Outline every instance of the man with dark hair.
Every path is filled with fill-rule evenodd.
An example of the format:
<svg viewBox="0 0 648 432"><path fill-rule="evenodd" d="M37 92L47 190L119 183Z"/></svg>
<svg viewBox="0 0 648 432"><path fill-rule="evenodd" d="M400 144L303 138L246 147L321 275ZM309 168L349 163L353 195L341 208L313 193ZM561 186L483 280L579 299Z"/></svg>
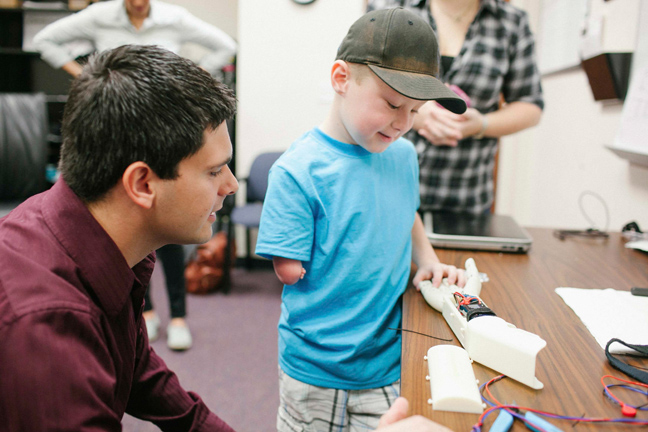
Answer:
<svg viewBox="0 0 648 432"><path fill-rule="evenodd" d="M144 294L155 263L153 251L168 243L203 243L211 237L215 215L227 195L235 193L239 186L228 166L233 153L225 121L233 116L236 103L231 91L193 63L165 50L150 46L124 46L93 56L80 76L73 82L63 120L63 145L60 165L62 177L50 190L31 198L0 220L0 431L120 431L124 412L152 422L165 431L233 432L232 428L209 410L197 394L183 390L177 378L150 347L142 314ZM408 403L400 397L380 422L381 432L438 431L447 430L419 416L407 417Z"/></svg>
<svg viewBox="0 0 648 432"><path fill-rule="evenodd" d="M239 188L228 166L233 152L225 121L233 116L236 102L230 91L193 63L162 49L149 46L125 46L93 56L81 75L73 83L65 110L60 168L63 177L50 190L29 199L0 222L0 431L72 430L77 431L118 431L125 412L171 431L232 431L226 423L209 411L198 395L184 390L176 377L150 347L142 317L143 299L155 262L153 251L167 243L203 243L212 236L212 225L225 197Z"/></svg>

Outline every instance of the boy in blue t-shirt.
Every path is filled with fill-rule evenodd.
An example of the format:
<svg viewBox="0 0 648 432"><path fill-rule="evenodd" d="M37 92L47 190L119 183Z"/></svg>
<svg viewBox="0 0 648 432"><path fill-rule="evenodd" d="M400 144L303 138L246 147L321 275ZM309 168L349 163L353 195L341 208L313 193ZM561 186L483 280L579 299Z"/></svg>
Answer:
<svg viewBox="0 0 648 432"><path fill-rule="evenodd" d="M434 77L438 74L439 53L436 37L428 23L403 8L369 12L354 23L339 48L330 79L336 96L325 122L296 140L271 169L256 249L257 254L273 259L275 271L284 286L279 332L280 402L277 424L278 430L336 430L375 429L379 420L399 394L401 338L395 329L401 324L401 296L406 289L412 259L418 267L413 285L430 278L437 287L444 277L463 286L464 275L454 267L440 263L427 238L419 215L418 162L412 143L401 137L411 128L417 109L431 99L457 114L466 111L465 102Z"/></svg>

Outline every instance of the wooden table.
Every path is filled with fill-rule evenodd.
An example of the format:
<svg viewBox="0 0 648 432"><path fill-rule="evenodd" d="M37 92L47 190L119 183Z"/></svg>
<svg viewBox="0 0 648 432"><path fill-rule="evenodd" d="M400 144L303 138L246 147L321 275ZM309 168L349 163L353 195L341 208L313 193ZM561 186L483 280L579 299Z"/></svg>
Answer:
<svg viewBox="0 0 648 432"><path fill-rule="evenodd" d="M648 254L625 248L623 236L613 232L608 240L570 237L562 241L554 237L552 229L527 229L535 241L528 254L514 254L436 249L442 262L463 268L466 258L473 257L480 272L486 272L490 281L483 284L480 298L500 317L519 328L535 333L547 341L547 346L538 353L535 375L545 386L537 391L508 378L494 384L490 387L493 395L503 403L513 403L564 415L620 418L620 408L603 395L600 379L605 373L630 379L609 365L603 350L579 319L554 290L558 287L629 289L633 286L648 286ZM410 402L410 413L423 415L457 431L469 431L478 420L478 415L433 410L427 402L431 395L429 382L424 379L428 372L424 357L431 346L448 343L403 331L402 366L402 393ZM411 286L403 297L403 328L427 333L438 337L454 339L454 344L460 345L441 314L427 305L420 293ZM632 426L613 423L593 424L553 420L554 425L566 431L570 430L615 431L646 430L647 426ZM475 362L472 367L480 384L500 374ZM616 393L622 400L639 405L648 402L644 396L619 389ZM623 357L631 363L647 367L648 359ZM496 419L497 411L486 418L484 430ZM511 430L527 430L521 422L516 422ZM639 412L638 418L648 421L648 412Z"/></svg>

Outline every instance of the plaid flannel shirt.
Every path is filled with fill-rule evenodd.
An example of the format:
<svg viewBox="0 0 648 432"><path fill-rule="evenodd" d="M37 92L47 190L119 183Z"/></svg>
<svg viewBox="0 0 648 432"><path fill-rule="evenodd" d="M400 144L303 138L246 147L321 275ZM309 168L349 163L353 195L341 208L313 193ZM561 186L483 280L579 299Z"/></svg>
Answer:
<svg viewBox="0 0 648 432"><path fill-rule="evenodd" d="M526 13L500 0L482 0L479 9L467 32L463 46L447 71L441 67L440 79L446 83L458 85L471 98L472 106L484 114L498 110L501 94L506 102L523 101L544 107L539 73L534 56L534 39L530 30ZM436 210L459 211L481 214L489 209L494 199L494 168L498 142L496 138L475 139L471 137L461 140L457 147L435 146L412 130L407 136L416 146L419 158L420 174L421 210ZM402 6L418 14L429 23L436 32L436 24L430 12L430 0L369 0L367 11Z"/></svg>

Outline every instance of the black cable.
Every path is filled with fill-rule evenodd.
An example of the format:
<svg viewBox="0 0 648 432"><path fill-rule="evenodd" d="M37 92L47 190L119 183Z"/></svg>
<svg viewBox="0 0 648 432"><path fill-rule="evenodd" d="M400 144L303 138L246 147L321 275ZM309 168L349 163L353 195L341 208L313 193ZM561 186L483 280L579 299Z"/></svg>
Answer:
<svg viewBox="0 0 648 432"><path fill-rule="evenodd" d="M411 330L400 328L387 328L391 330L402 331L412 332L413 333L425 336L435 339L448 342L452 342L454 340L452 339L447 339L441 338Z"/></svg>

